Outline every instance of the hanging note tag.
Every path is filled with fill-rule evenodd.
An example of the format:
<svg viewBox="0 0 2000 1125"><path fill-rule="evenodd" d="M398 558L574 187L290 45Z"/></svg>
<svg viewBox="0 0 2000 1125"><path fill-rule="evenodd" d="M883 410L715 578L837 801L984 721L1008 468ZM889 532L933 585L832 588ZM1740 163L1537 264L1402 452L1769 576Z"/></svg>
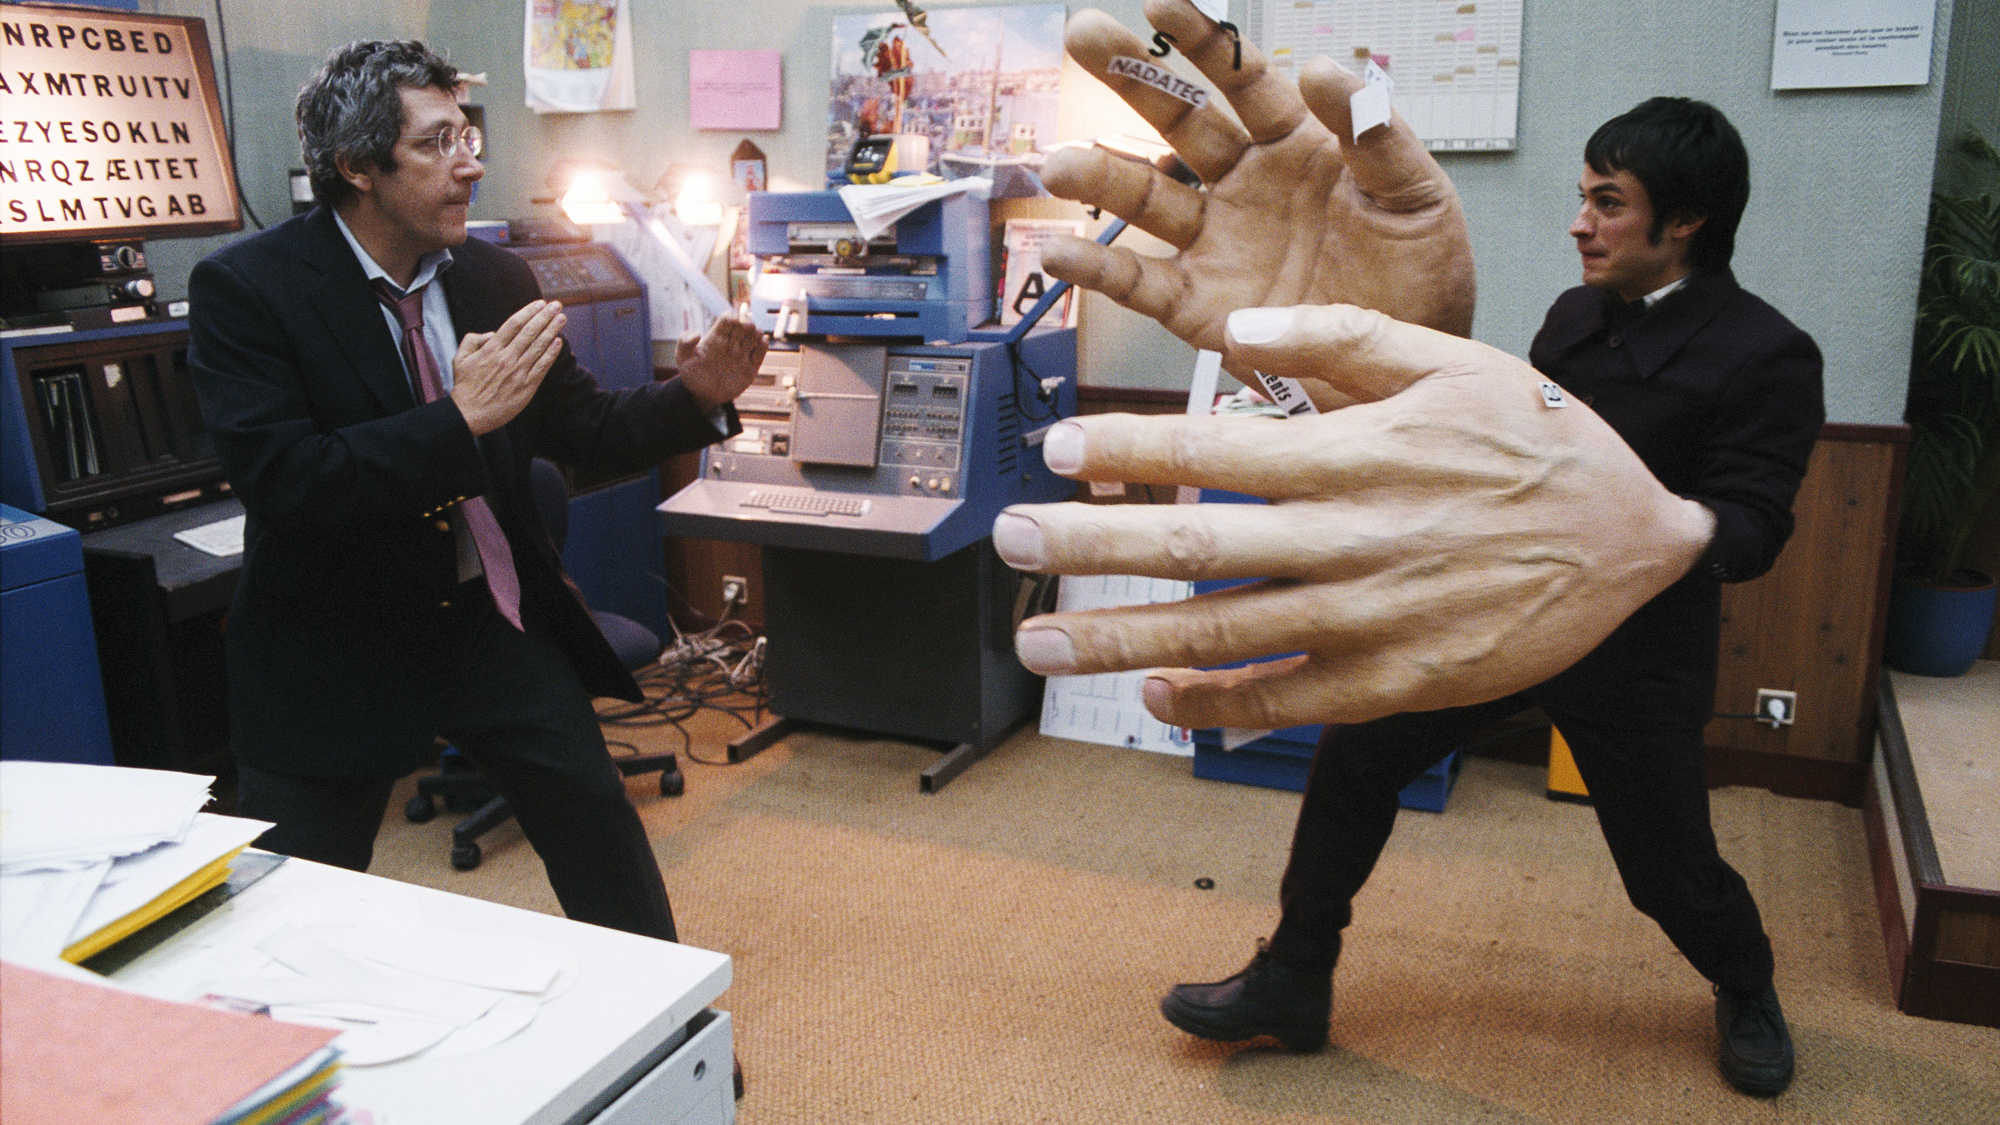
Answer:
<svg viewBox="0 0 2000 1125"><path fill-rule="evenodd" d="M1388 73L1371 57L1364 69L1364 87L1350 96L1350 109L1354 136L1358 137L1376 127L1386 125L1390 121L1394 84Z"/></svg>
<svg viewBox="0 0 2000 1125"><path fill-rule="evenodd" d="M1298 382L1289 378L1271 375L1257 370L1254 375L1262 389L1275 405L1284 410L1288 417L1318 414L1317 409Z"/></svg>
<svg viewBox="0 0 2000 1125"><path fill-rule="evenodd" d="M1192 0L1193 4L1197 10L1214 22L1221 23L1227 19L1228 11L1227 0Z"/></svg>
<svg viewBox="0 0 2000 1125"><path fill-rule="evenodd" d="M1567 401L1560 387L1552 382L1544 381L1539 384L1542 400L1546 408L1561 408L1566 407Z"/></svg>

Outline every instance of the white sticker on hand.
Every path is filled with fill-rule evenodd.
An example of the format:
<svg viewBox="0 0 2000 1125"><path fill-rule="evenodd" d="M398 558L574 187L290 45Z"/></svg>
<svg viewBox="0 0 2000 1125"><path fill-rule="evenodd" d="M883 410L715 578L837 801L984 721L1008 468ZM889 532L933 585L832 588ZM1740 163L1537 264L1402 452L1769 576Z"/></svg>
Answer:
<svg viewBox="0 0 2000 1125"><path fill-rule="evenodd" d="M1350 111L1354 136L1358 137L1376 127L1388 124L1391 114L1394 85L1387 72L1371 58L1365 66L1364 86L1350 96Z"/></svg>

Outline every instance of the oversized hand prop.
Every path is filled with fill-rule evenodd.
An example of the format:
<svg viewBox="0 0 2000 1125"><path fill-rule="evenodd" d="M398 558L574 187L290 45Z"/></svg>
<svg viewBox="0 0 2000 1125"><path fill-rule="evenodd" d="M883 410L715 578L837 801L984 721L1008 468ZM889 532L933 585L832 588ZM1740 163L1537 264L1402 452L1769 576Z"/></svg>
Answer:
<svg viewBox="0 0 2000 1125"><path fill-rule="evenodd" d="M1340 305L1242 311L1229 316L1225 360L1300 380L1320 380L1357 405L1299 418L1094 416L1058 423L1044 441L1050 465L1075 478L1226 488L1268 498L1270 504L1018 505L998 517L993 542L1010 566L1066 574L1133 574L1180 579L1269 578L1176 604L1035 616L1017 633L1017 651L1029 668L1048 675L1159 667L1144 685L1145 704L1156 716L1177 725L1273 728L1304 722L1345 722L1482 701L1536 684L1583 656L1635 609L1689 570L1714 530L1708 509L1667 492L1616 433L1583 403L1563 398L1527 364L1487 346ZM1223 672L1189 668L1291 652L1305 655Z"/></svg>
<svg viewBox="0 0 2000 1125"><path fill-rule="evenodd" d="M1310 66L1296 85L1269 70L1257 47L1227 34L1185 0L1148 0L1147 17L1225 97L1241 119L1240 126L1213 104L1199 106L1129 75L1131 62L1151 62L1148 46L1101 11L1082 10L1070 20L1064 37L1070 54L1154 126L1207 187L1197 190L1152 167L1093 148L1058 149L1044 166L1044 184L1057 195L1104 208L1170 244L1177 252L1159 260L1077 239L1064 240L1044 250L1044 266L1051 275L1096 290L1154 319L1195 347L1220 351L1226 315L1245 307L1346 303L1377 309L1403 320L1459 335L1469 334L1474 302L1474 271L1463 214L1450 181L1401 118L1354 138L1348 100L1362 81L1323 59Z"/></svg>

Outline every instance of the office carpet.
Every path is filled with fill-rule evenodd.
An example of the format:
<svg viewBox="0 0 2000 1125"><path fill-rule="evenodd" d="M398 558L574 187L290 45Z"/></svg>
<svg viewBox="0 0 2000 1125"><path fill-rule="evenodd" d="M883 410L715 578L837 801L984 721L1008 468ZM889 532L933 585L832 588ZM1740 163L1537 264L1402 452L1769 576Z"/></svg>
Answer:
<svg viewBox="0 0 2000 1125"><path fill-rule="evenodd" d="M921 794L915 777L936 753L917 744L824 732L799 734L739 766L688 763L686 796L662 799L648 778L629 783L659 851L685 941L732 954L735 980L720 1004L733 1012L749 1093L738 1105L742 1122L1082 1123L1559 1122L1992 1122L2000 1119L2000 1031L1907 1017L1893 1009L1859 811L1737 787L1712 795L1722 848L1756 890L1778 957L1778 983L1801 1057L1793 1089L1771 1102L1737 1096L1716 1073L1709 988L1626 901L1588 808L1546 800L1541 770L1482 758L1467 762L1444 814L1407 812L1361 900L1336 979L1332 1046L1318 1055L1206 1043L1181 1034L1157 1016L1157 996L1175 980L1211 980L1236 971L1271 925L1297 795L1193 779L1186 760L1018 733L938 794ZM373 872L549 912L556 910L537 861L512 827L489 837L484 865L465 874L448 867L445 819L413 826L392 810ZM696 720L695 754L720 760L731 722L709 715ZM611 731L649 750L680 747L672 727Z"/></svg>

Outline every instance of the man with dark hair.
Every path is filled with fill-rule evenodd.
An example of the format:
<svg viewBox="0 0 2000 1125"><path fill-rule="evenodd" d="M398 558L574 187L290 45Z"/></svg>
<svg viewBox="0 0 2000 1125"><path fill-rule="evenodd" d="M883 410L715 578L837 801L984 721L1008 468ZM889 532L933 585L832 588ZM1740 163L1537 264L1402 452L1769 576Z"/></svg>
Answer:
<svg viewBox="0 0 2000 1125"><path fill-rule="evenodd" d="M1606 177L1623 168L1647 188L1653 216L1647 239L1658 244L1670 219L1680 216L1697 216L1703 219L1689 242L1689 266L1696 272L1726 271L1733 255L1735 235L1749 195L1748 155L1733 125L1714 106L1680 97L1656 97L1601 125L1585 144L1584 160L1591 171Z"/></svg>
<svg viewBox="0 0 2000 1125"><path fill-rule="evenodd" d="M1590 140L1580 187L1582 205L1569 231L1581 254L1584 283L1557 298L1529 352L1534 368L1603 418L1669 492L1699 504L1713 530L1701 559L1570 667L1528 690L1468 706L1416 711L1325 731L1315 754L1281 891L1282 920L1247 968L1222 982L1176 985L1160 1004L1167 1019L1191 1034L1230 1042L1268 1035L1297 1050L1317 1049L1327 1041L1332 973L1352 903L1389 838L1402 789L1429 767L1501 719L1538 704L1568 741L1628 894L1715 988L1721 1070L1745 1093L1775 1096L1792 1079L1793 1048L1774 988L1772 951L1746 883L1720 856L1710 824L1703 768L1703 729L1713 710L1722 582L1752 579L1772 566L1792 527L1791 504L1823 417L1820 356L1812 340L1764 302L1739 288L1728 268L1735 228L1748 193L1748 157L1723 114L1700 102L1659 97L1607 123Z"/></svg>
<svg viewBox="0 0 2000 1125"><path fill-rule="evenodd" d="M1469 338L1473 292L1469 238L1451 182L1399 114L1370 129L1354 119L1362 79L1321 58L1288 81L1250 43L1185 0L1147 0L1147 19L1227 98L1234 113L1169 95L1120 71L1146 45L1102 12L1078 11L1064 33L1069 53L1165 136L1202 186L1086 148L1052 153L1043 175L1051 193L1112 210L1170 246L1163 257L1059 239L1042 258L1052 275L1101 291L1220 357L1227 371L1296 379L1318 412L1281 421L1199 416L1090 415L1052 425L1041 448L1050 467L1076 479L1201 486L1256 495L1268 504L1014 505L997 517L992 542L1010 566L1044 573L1256 580L1175 603L1035 615L1017 628L1016 655L1049 676L1147 669L1141 697L1152 715L1177 726L1267 728L1326 722L1299 813L1276 931L1245 969L1222 982L1177 985L1160 1004L1169 1021L1197 1036L1230 1042L1268 1036L1301 1051L1327 1042L1333 970L1353 901L1386 844L1405 784L1491 722L1539 703L1569 740L1630 897L1716 987L1721 1069L1740 1090L1775 1095L1791 1081L1793 1050L1773 986L1771 948L1745 883L1717 854L1702 773L1702 730L1712 711L1721 583L1768 569L1792 527L1790 506L1823 416L1819 354L1809 337L1734 283L1727 261L1749 178L1739 139L1711 106L1655 100L1606 126L1572 227L1586 283L1557 299L1532 347L1533 366Z"/></svg>
<svg viewBox="0 0 2000 1125"><path fill-rule="evenodd" d="M528 466L538 456L608 475L633 472L736 432L732 400L751 382L765 347L748 320L730 317L678 343L676 379L612 393L599 388L562 341L562 307L543 299L525 262L466 234L466 216L483 141L456 101L458 71L418 42L362 42L337 50L299 93L296 123L320 207L210 255L190 275L190 362L205 418L226 473L247 512L244 564L227 627L228 696L241 813L275 822L261 846L354 869L366 869L394 781L435 756L435 737L450 738L507 799L569 917L673 941L677 933L655 854L603 740L590 697L642 698L565 577L533 503Z"/></svg>

